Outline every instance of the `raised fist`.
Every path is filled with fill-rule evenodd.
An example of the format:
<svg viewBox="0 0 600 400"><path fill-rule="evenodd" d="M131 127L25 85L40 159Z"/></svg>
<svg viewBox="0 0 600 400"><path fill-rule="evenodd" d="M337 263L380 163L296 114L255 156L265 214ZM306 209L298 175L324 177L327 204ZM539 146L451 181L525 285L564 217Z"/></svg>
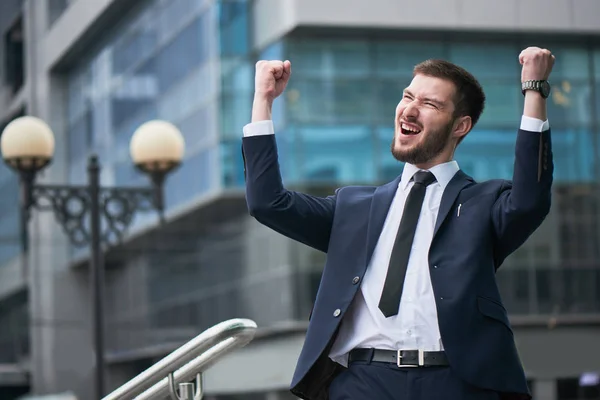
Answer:
<svg viewBox="0 0 600 400"><path fill-rule="evenodd" d="M290 61L258 61L256 65L255 82L255 97L257 96L262 97L267 100L272 101L280 95L284 90L289 80L291 73L291 65Z"/></svg>
<svg viewBox="0 0 600 400"><path fill-rule="evenodd" d="M519 63L523 66L521 80L522 82L530 80L547 80L552 70L555 60L555 58L549 50L536 47L528 47L519 54Z"/></svg>

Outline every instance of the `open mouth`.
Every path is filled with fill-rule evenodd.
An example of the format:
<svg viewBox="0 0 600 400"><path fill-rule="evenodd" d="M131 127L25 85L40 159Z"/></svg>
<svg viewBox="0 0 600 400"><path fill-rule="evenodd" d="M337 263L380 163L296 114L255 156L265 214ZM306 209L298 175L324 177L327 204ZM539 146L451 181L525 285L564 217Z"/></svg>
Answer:
<svg viewBox="0 0 600 400"><path fill-rule="evenodd" d="M400 124L401 132L404 135L416 135L420 133L421 129L418 127L414 125L408 124L403 122Z"/></svg>

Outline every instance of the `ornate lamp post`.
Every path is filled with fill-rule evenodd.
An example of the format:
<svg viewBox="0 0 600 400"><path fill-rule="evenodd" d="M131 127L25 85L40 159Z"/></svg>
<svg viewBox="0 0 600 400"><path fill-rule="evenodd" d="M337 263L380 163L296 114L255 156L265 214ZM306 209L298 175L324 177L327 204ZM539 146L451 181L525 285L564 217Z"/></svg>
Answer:
<svg viewBox="0 0 600 400"><path fill-rule="evenodd" d="M6 126L0 139L2 155L6 164L19 173L21 184L22 239L25 251L28 243L27 225L32 208L52 211L73 245L90 247L90 286L92 290L94 350L95 354L95 399L100 400L104 393L104 266L102 258L102 244L109 244L113 239L121 240L126 230L130 225L136 212L154 209L162 216L164 211L163 192L163 183L168 173L174 170L182 161L185 145L182 135L176 127L166 121L154 120L141 125L134 133L130 145L130 153L133 161L139 170L149 175L152 185L148 187L101 187L99 182L100 166L96 155L91 155L88 160L88 181L86 185L55 185L37 184L35 180L37 173L51 163L55 145L53 133L45 122L35 117L25 116L14 120Z"/></svg>

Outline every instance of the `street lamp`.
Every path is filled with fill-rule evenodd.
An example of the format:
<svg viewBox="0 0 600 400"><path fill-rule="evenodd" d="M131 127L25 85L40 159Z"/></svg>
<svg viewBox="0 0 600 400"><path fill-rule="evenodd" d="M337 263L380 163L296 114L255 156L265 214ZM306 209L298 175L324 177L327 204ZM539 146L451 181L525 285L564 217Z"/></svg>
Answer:
<svg viewBox="0 0 600 400"><path fill-rule="evenodd" d="M100 400L104 392L104 268L101 249L103 244L110 244L115 238L120 241L137 211L158 210L162 221L164 208L163 195L163 183L166 175L177 167L182 160L185 146L183 138L178 129L169 122L157 120L146 122L135 131L130 142L130 154L136 167L150 177L153 184L149 187L101 187L99 182L100 166L96 155L91 155L88 160L88 181L86 185L48 185L35 183L36 174L51 163L54 153L55 144L53 132L44 121L32 116L24 116L10 122L3 131L0 140L1 152L6 164L19 174L21 185L21 201L23 245L27 251L27 225L32 207L52 211L73 245L78 246L90 246L90 284L92 291L94 348L95 354L95 399ZM105 224L104 230L101 221L103 217Z"/></svg>

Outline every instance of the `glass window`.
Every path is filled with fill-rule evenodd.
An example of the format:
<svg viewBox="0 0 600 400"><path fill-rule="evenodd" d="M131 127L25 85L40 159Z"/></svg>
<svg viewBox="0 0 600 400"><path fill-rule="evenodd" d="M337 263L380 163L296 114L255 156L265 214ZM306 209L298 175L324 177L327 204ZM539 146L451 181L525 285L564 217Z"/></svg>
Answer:
<svg viewBox="0 0 600 400"><path fill-rule="evenodd" d="M247 14L249 5L246 1L237 1L227 0L219 2L220 39L221 55L241 55L246 54L249 50L249 38L248 33L249 31Z"/></svg>
<svg viewBox="0 0 600 400"><path fill-rule="evenodd" d="M586 48L580 47L564 47L550 45L546 48L550 49L556 58L551 77L555 82L559 79L572 80L582 79L584 80L589 79L590 73L589 53Z"/></svg>
<svg viewBox="0 0 600 400"><path fill-rule="evenodd" d="M402 79L411 78L414 66L423 61L434 58L440 59L445 57L443 45L439 42L423 42L401 41L382 41L373 43L375 71L378 76L395 77Z"/></svg>
<svg viewBox="0 0 600 400"><path fill-rule="evenodd" d="M371 91L372 85L370 80L364 79L356 79L334 80L328 79L318 80L297 79L289 81L287 97L290 119L295 122L327 122L344 123L357 121L363 123L369 120L373 113L371 109L373 105Z"/></svg>
<svg viewBox="0 0 600 400"><path fill-rule="evenodd" d="M592 89L588 82L561 80L563 81L555 80L552 88L551 97L547 103L549 121L553 126L560 125L561 127L584 126L591 124L592 106Z"/></svg>
<svg viewBox="0 0 600 400"><path fill-rule="evenodd" d="M198 152L185 158L180 168L173 173L167 181L165 187L166 205L170 208L184 203L199 195L207 193L210 189L215 187L218 183L216 174L218 170L216 164L219 160L219 149L210 148Z"/></svg>
<svg viewBox="0 0 600 400"><path fill-rule="evenodd" d="M468 135L458 147L455 156L460 166L467 174L471 176L477 181L482 181L490 179L512 179L517 129L518 125L514 129L506 130L497 130L485 129L477 127L472 131Z"/></svg>
<svg viewBox="0 0 600 400"><path fill-rule="evenodd" d="M591 130L583 129L554 129L552 138L555 169L554 177L556 181L579 182L596 182L594 168L594 161L596 158L594 140Z"/></svg>
<svg viewBox="0 0 600 400"><path fill-rule="evenodd" d="M19 182L16 174L12 171L3 163L0 166L0 193L3 193L0 197L0 266L19 254L21 247L19 234L20 230L19 207Z"/></svg>
<svg viewBox="0 0 600 400"><path fill-rule="evenodd" d="M389 126L383 126L378 128L376 133L377 141L376 155L374 161L375 164L378 171L377 176L377 182L388 182L394 179L402 173L404 164L396 160L391 153L391 147L394 136L394 130L393 119Z"/></svg>
<svg viewBox="0 0 600 400"><path fill-rule="evenodd" d="M511 130L496 130L475 128L459 146L456 152L456 159L464 170L478 181L498 178L507 179L512 179L517 129ZM594 147L592 133L588 130L566 129L555 128L553 132L553 139L554 173L555 181L582 182L594 180ZM470 170L465 169L465 165L471 166Z"/></svg>
<svg viewBox="0 0 600 400"><path fill-rule="evenodd" d="M600 80L600 48L597 48L593 50L593 60L594 72L594 76L596 79L596 81Z"/></svg>
<svg viewBox="0 0 600 400"><path fill-rule="evenodd" d="M480 80L486 96L486 103L484 111L478 123L477 127L488 126L496 127L501 126L509 126L518 128L521 118L523 110L523 97L518 79L513 79L505 81L499 80L490 80Z"/></svg>
<svg viewBox="0 0 600 400"><path fill-rule="evenodd" d="M310 40L294 39L289 44L288 56L293 66L293 73L297 76L313 76L333 78L336 77L359 77L367 75L369 72L370 61L367 41L327 40Z"/></svg>
<svg viewBox="0 0 600 400"><path fill-rule="evenodd" d="M242 148L241 137L236 140L233 137L226 141L222 141L220 146L221 148L221 163L223 172L222 173L223 185L226 187L241 187L245 185L244 168L242 153Z"/></svg>
<svg viewBox="0 0 600 400"><path fill-rule="evenodd" d="M449 49L450 61L455 63L464 68L474 75L478 80L489 79L496 79L509 78L517 81L520 77L521 67L518 61L519 50L515 44L499 44L495 43L477 44L460 44L450 44Z"/></svg>
<svg viewBox="0 0 600 400"><path fill-rule="evenodd" d="M232 94L228 95L223 95L221 101L221 131L224 137L236 137L241 136L243 127L250 122L252 102L252 94L248 94L244 95L240 94Z"/></svg>
<svg viewBox="0 0 600 400"><path fill-rule="evenodd" d="M330 183L362 183L371 182L375 179L374 154L374 141L370 128L361 126L302 126L297 129L297 150L300 154L301 172L304 179L315 182Z"/></svg>
<svg viewBox="0 0 600 400"><path fill-rule="evenodd" d="M115 74L120 74L132 69L142 60L146 59L156 46L157 37L154 25L151 23L147 23L143 20L136 24L123 35L119 37L114 45L112 53L112 72Z"/></svg>
<svg viewBox="0 0 600 400"><path fill-rule="evenodd" d="M396 109L402 98L404 89L410 84L411 78L409 77L400 77L392 79L383 79L375 83L376 98L377 104L373 110L375 119L377 123L383 123L388 124L393 127L394 125Z"/></svg>
<svg viewBox="0 0 600 400"><path fill-rule="evenodd" d="M156 56L156 67L158 82L158 88L162 92L184 77L196 66L205 62L209 55L209 50L206 28L209 23L208 19L209 13L204 13L201 17L196 20L187 27L171 42L166 45Z"/></svg>
<svg viewBox="0 0 600 400"><path fill-rule="evenodd" d="M254 64L250 64L247 60L234 59L224 59L221 65L221 91L229 93L239 93L239 91L248 92L254 92Z"/></svg>
<svg viewBox="0 0 600 400"><path fill-rule="evenodd" d="M223 127L227 133L241 137L241 128L249 119L253 81L253 68L244 57L248 49L247 1L239 0L212 2L193 0L152 1L126 18L106 40L104 46L90 52L68 76L69 97L68 101L70 176L72 181L85 180L85 157L90 150L99 153L105 166L106 181L127 184L139 182L139 178L130 165L129 144L133 132L146 121L157 118L168 120L180 128L187 145L184 165L166 183L172 187L169 205L178 204L209 189L205 185L219 185L217 162L218 154L219 112L223 111ZM219 54L235 56L220 62L215 61ZM228 79L221 79L220 71L214 67L222 65ZM224 90L224 108L220 109L220 90ZM249 96L240 94L243 88Z"/></svg>

